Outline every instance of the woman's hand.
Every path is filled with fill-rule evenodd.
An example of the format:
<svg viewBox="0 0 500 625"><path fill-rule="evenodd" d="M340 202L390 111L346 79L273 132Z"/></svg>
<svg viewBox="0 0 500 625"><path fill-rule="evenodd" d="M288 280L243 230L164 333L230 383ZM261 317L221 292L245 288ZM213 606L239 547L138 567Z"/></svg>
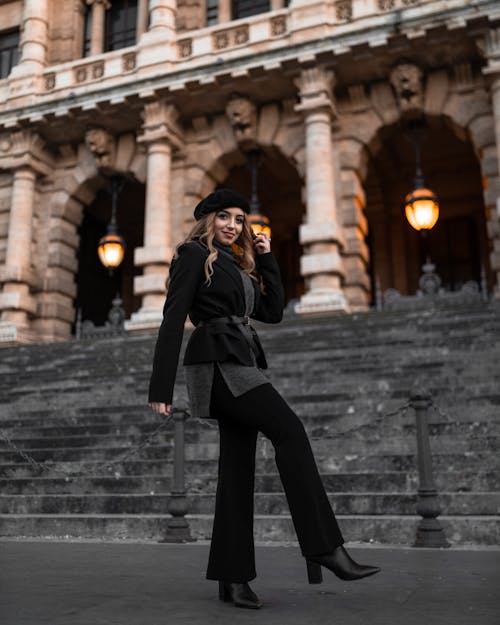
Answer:
<svg viewBox="0 0 500 625"><path fill-rule="evenodd" d="M170 404L167 404L159 402L151 402L147 404L156 414L168 416L172 407Z"/></svg>
<svg viewBox="0 0 500 625"><path fill-rule="evenodd" d="M265 233L260 233L256 235L253 241L254 247L257 254L263 254L267 253L271 251L271 246L270 244L271 240Z"/></svg>

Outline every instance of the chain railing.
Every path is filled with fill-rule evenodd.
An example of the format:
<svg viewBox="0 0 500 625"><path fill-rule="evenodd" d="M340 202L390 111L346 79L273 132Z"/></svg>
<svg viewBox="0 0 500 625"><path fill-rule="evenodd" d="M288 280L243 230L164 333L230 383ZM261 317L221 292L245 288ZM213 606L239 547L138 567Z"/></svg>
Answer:
<svg viewBox="0 0 500 625"><path fill-rule="evenodd" d="M192 540L188 523L185 517L188 510L185 483L185 420L189 415L188 409L172 408L168 416L156 425L153 431L145 437L142 441L111 460L93 465L91 470L83 470L81 462L79 467L69 470L55 462L37 461L29 452L20 448L4 430L0 430L0 438L33 469L39 473L49 473L54 477L60 475L70 480L80 477L97 477L102 469L111 472L114 467L135 456L152 443L156 436L168 426L173 419L174 425L174 453L173 484L168 506L168 510L171 516L165 529L163 542L186 542ZM449 416L435 403L430 395L425 393L411 394L410 399L397 408L378 415L369 425L376 424L397 416L403 416L411 408L415 411L417 444L417 459L419 479L417 511L422 518L417 528L415 547L449 547L443 529L437 518L441 512L438 502L438 495L434 480L428 429L428 413L430 408L435 409L441 416ZM197 419L200 423L211 428L215 426L205 420ZM122 476L115 472L116 479Z"/></svg>
<svg viewBox="0 0 500 625"><path fill-rule="evenodd" d="M3 440L9 448L20 456L35 470L39 473L43 473L50 472L52 477L78 478L83 477L98 477L103 469L109 471L117 465L137 455L145 448L152 443L153 439L162 431L165 430L174 417L174 414L180 412L182 415L189 416L188 410L181 410L173 408L167 417L157 424L153 431L149 434L138 444L128 449L117 457L105 462L98 463L93 465L92 470L85 470L81 467L86 463L81 463L69 470L64 467L64 462L59 463L51 461L38 462L28 451L20 448L4 430L0 430L0 440Z"/></svg>

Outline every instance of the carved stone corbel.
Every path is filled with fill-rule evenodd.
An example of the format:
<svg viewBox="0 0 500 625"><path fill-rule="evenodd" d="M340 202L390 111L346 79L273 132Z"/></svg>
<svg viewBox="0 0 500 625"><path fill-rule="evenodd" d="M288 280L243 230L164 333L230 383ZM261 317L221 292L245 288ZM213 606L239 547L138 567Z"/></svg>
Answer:
<svg viewBox="0 0 500 625"><path fill-rule="evenodd" d="M110 132L103 128L97 127L87 129L85 137L85 143L94 156L98 168L111 168L114 166L116 154L116 142L115 138Z"/></svg>
<svg viewBox="0 0 500 625"><path fill-rule="evenodd" d="M395 66L391 72L390 77L390 82L395 92L399 107L402 113L421 111L423 107L424 98L423 81L423 74L421 69L415 64L408 62L402 62Z"/></svg>
<svg viewBox="0 0 500 625"><path fill-rule="evenodd" d="M248 151L257 148L257 106L247 97L236 94L234 94L228 102L225 111L233 129L236 141L242 151Z"/></svg>

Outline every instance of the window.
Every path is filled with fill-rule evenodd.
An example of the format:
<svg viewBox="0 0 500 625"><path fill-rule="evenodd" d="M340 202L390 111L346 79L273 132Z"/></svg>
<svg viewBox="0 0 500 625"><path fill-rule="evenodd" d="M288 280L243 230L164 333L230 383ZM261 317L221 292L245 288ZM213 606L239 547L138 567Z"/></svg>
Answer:
<svg viewBox="0 0 500 625"><path fill-rule="evenodd" d="M12 67L18 63L19 57L19 30L0 32L0 79L6 78L10 74Z"/></svg>
<svg viewBox="0 0 500 625"><path fill-rule="evenodd" d="M232 0L232 19L239 19L270 11L270 0Z"/></svg>
<svg viewBox="0 0 500 625"><path fill-rule="evenodd" d="M85 9L84 26L83 48L82 55L83 57L87 57L90 53L91 43L92 19L92 8L90 5L86 5Z"/></svg>
<svg viewBox="0 0 500 625"><path fill-rule="evenodd" d="M206 21L207 27L218 23L218 0L207 0L206 7Z"/></svg>
<svg viewBox="0 0 500 625"><path fill-rule="evenodd" d="M105 51L110 51L115 50L136 44L136 39L137 5L137 0L113 0L111 8L106 13L106 24Z"/></svg>

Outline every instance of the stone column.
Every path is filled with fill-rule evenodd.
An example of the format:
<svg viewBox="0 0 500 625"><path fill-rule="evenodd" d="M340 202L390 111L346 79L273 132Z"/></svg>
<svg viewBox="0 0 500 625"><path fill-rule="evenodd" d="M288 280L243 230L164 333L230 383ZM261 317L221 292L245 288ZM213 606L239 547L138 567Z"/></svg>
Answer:
<svg viewBox="0 0 500 625"><path fill-rule="evenodd" d="M500 67L499 69L499 73L494 76L491 83L491 91L495 128L495 139L499 174L500 176ZM497 211L500 217L500 197L497 203Z"/></svg>
<svg viewBox="0 0 500 625"><path fill-rule="evenodd" d="M491 94L495 133L495 141L497 166L495 176L487 175L488 185L484 192L485 206L490 209L487 224L488 234L491 240L492 248L490 255L491 268L495 275L496 279L494 295L496 299L500 301L500 27L492 27L488 30L482 47L486 54L488 65L482 69L489 82Z"/></svg>
<svg viewBox="0 0 500 625"><path fill-rule="evenodd" d="M285 8L285 0L271 0L271 10L277 10Z"/></svg>
<svg viewBox="0 0 500 625"><path fill-rule="evenodd" d="M333 158L331 125L334 114L333 102L331 93L334 80L333 73L319 68L304 69L296 82L299 88L300 102L295 108L304 115L306 139L306 204L307 208L306 221L300 228L300 242L305 246L305 253L301 259L301 272L306 278L306 292L297 306L297 313L308 314L347 311L348 305L342 289L342 281L344 274L343 263L340 252L343 242L343 235L338 216L338 197Z"/></svg>
<svg viewBox="0 0 500 625"><path fill-rule="evenodd" d="M136 36L137 42L142 34L147 31L149 22L149 7L148 0L138 0L137 15Z"/></svg>
<svg viewBox="0 0 500 625"><path fill-rule="evenodd" d="M13 75L24 73L28 69L35 72L39 72L45 67L48 35L48 0L25 0L23 14L23 27L20 48L20 60L17 66L13 68Z"/></svg>
<svg viewBox="0 0 500 625"><path fill-rule="evenodd" d="M171 237L171 172L172 150L180 145L179 130L176 124L177 113L174 107L163 102L153 102L145 106L143 133L138 140L146 145L147 153L147 171L144 232L144 247L136 248L134 257L136 265L143 268L143 275L134 278L134 294L142 296L142 304L140 310L132 315L131 319L126 325L127 330L134 331L157 327L161 321L169 266L173 253Z"/></svg>
<svg viewBox="0 0 500 625"><path fill-rule="evenodd" d="M36 314L36 302L30 291L37 285L34 260L32 256L34 211L35 203L35 187L37 174L47 175L50 171L40 138L28 130L13 133L9 138L10 146L8 155L0 163L0 168L13 171L11 204L10 209L5 264L0 267L0 283L2 287L0 294L0 342L24 342L30 340L30 317Z"/></svg>
<svg viewBox="0 0 500 625"><path fill-rule="evenodd" d="M231 0L219 0L218 7L218 23L226 23L231 21L232 19Z"/></svg>
<svg viewBox="0 0 500 625"><path fill-rule="evenodd" d="M156 29L169 30L173 33L175 32L176 24L176 0L149 0L150 22L149 30L152 31Z"/></svg>
<svg viewBox="0 0 500 625"><path fill-rule="evenodd" d="M29 327L29 315L33 315L36 311L36 302L30 294L30 286L33 282L33 274L31 268L32 230L36 172L28 167L22 167L14 171L5 265L2 269L1 276L3 287L0 297L0 342L18 342Z"/></svg>
<svg viewBox="0 0 500 625"><path fill-rule="evenodd" d="M112 4L107 0L86 0L87 4L92 7L91 21L92 25L91 32L90 57L96 55L103 53L104 49L105 16L106 10L110 8Z"/></svg>

